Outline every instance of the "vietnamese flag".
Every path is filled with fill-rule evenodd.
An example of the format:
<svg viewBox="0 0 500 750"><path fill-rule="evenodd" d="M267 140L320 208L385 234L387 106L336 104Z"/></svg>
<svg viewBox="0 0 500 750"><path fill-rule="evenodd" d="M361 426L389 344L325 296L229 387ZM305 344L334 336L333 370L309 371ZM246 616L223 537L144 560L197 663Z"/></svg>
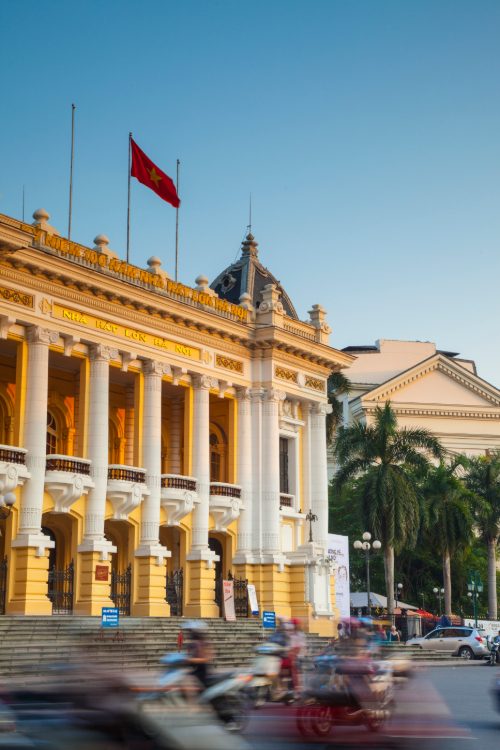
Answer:
<svg viewBox="0 0 500 750"><path fill-rule="evenodd" d="M177 208L180 204L175 185L171 178L155 165L141 149L137 145L131 137L130 139L132 155L131 172L131 176L136 177L142 184L151 189L161 198Z"/></svg>

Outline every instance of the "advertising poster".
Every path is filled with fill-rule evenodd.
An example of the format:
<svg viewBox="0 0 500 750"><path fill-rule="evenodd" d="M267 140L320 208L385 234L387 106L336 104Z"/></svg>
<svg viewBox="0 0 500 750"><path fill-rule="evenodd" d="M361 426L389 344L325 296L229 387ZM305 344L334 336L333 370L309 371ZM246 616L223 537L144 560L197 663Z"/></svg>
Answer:
<svg viewBox="0 0 500 750"><path fill-rule="evenodd" d="M347 536L332 534L328 534L328 555L332 555L335 559L335 564L336 568L335 575L335 583L336 605L340 612L342 618L350 616L350 587L349 564L349 540Z"/></svg>
<svg viewBox="0 0 500 750"><path fill-rule="evenodd" d="M223 580L223 597L224 615L226 621L236 621L235 609L234 594L234 582L231 580Z"/></svg>
<svg viewBox="0 0 500 750"><path fill-rule="evenodd" d="M252 615L259 615L259 608L258 603L255 586L254 584L247 584L248 599Z"/></svg>

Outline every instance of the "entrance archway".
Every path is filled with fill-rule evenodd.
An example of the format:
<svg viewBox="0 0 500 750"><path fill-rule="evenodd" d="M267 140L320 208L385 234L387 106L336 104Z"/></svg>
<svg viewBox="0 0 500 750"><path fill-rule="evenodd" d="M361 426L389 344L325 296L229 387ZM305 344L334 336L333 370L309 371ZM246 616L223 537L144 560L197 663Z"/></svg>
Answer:
<svg viewBox="0 0 500 750"><path fill-rule="evenodd" d="M69 514L58 514L47 512L42 517L42 532L54 542L54 547L49 550L48 575L48 588L47 595L52 603L52 613L56 615L67 614L72 614L74 602L74 585L73 536L74 528L77 521Z"/></svg>
<svg viewBox="0 0 500 750"><path fill-rule="evenodd" d="M131 608L132 584L132 568L129 551L134 545L134 527L128 522L109 519L105 521L105 537L110 540L117 549L116 553L112 555L111 568L111 584L110 597L121 615L130 616Z"/></svg>
<svg viewBox="0 0 500 750"><path fill-rule="evenodd" d="M167 561L165 588L165 598L170 607L170 616L182 616L184 609L184 568L183 563L186 557L186 533L181 527L175 526L162 526L160 529L160 543L167 547L171 554Z"/></svg>

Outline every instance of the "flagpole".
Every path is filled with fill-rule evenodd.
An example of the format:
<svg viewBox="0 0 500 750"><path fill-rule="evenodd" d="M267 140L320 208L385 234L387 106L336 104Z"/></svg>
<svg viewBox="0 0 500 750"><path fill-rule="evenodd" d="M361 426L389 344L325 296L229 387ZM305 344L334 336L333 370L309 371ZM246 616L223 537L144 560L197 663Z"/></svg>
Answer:
<svg viewBox="0 0 500 750"><path fill-rule="evenodd" d="M127 264L129 261L130 239L130 211L131 189L131 146L132 132L129 132L128 153L128 193L127 216L127 231L126 252L126 256Z"/></svg>
<svg viewBox="0 0 500 750"><path fill-rule="evenodd" d="M179 215L179 205L176 208L176 225L175 248L175 281L178 282L178 237ZM179 194L179 172L180 160L177 159L176 185L177 196Z"/></svg>
<svg viewBox="0 0 500 750"><path fill-rule="evenodd" d="M25 217L25 186L23 183L22 196L22 220L24 223Z"/></svg>
<svg viewBox="0 0 500 750"><path fill-rule="evenodd" d="M76 107L74 103L72 103L71 142L70 172L69 195L69 203L68 226L68 239L71 239L72 206L73 177L74 149L74 139L75 117L75 111Z"/></svg>

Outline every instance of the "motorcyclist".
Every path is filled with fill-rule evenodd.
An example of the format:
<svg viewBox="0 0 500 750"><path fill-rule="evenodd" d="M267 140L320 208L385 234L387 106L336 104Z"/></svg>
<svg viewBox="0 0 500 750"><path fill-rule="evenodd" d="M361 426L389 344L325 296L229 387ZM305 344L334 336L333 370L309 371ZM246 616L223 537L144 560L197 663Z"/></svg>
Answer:
<svg viewBox="0 0 500 750"><path fill-rule="evenodd" d="M492 652L494 648L495 662L495 663L499 663L500 659L500 629L497 634L492 640L491 642Z"/></svg>
<svg viewBox="0 0 500 750"><path fill-rule="evenodd" d="M188 638L186 646L186 650L190 662L193 667L192 673L197 678L204 688L208 687L211 669L211 665L213 662L213 652L208 637L208 629L206 623L200 620L193 620L186 623L183 628Z"/></svg>

